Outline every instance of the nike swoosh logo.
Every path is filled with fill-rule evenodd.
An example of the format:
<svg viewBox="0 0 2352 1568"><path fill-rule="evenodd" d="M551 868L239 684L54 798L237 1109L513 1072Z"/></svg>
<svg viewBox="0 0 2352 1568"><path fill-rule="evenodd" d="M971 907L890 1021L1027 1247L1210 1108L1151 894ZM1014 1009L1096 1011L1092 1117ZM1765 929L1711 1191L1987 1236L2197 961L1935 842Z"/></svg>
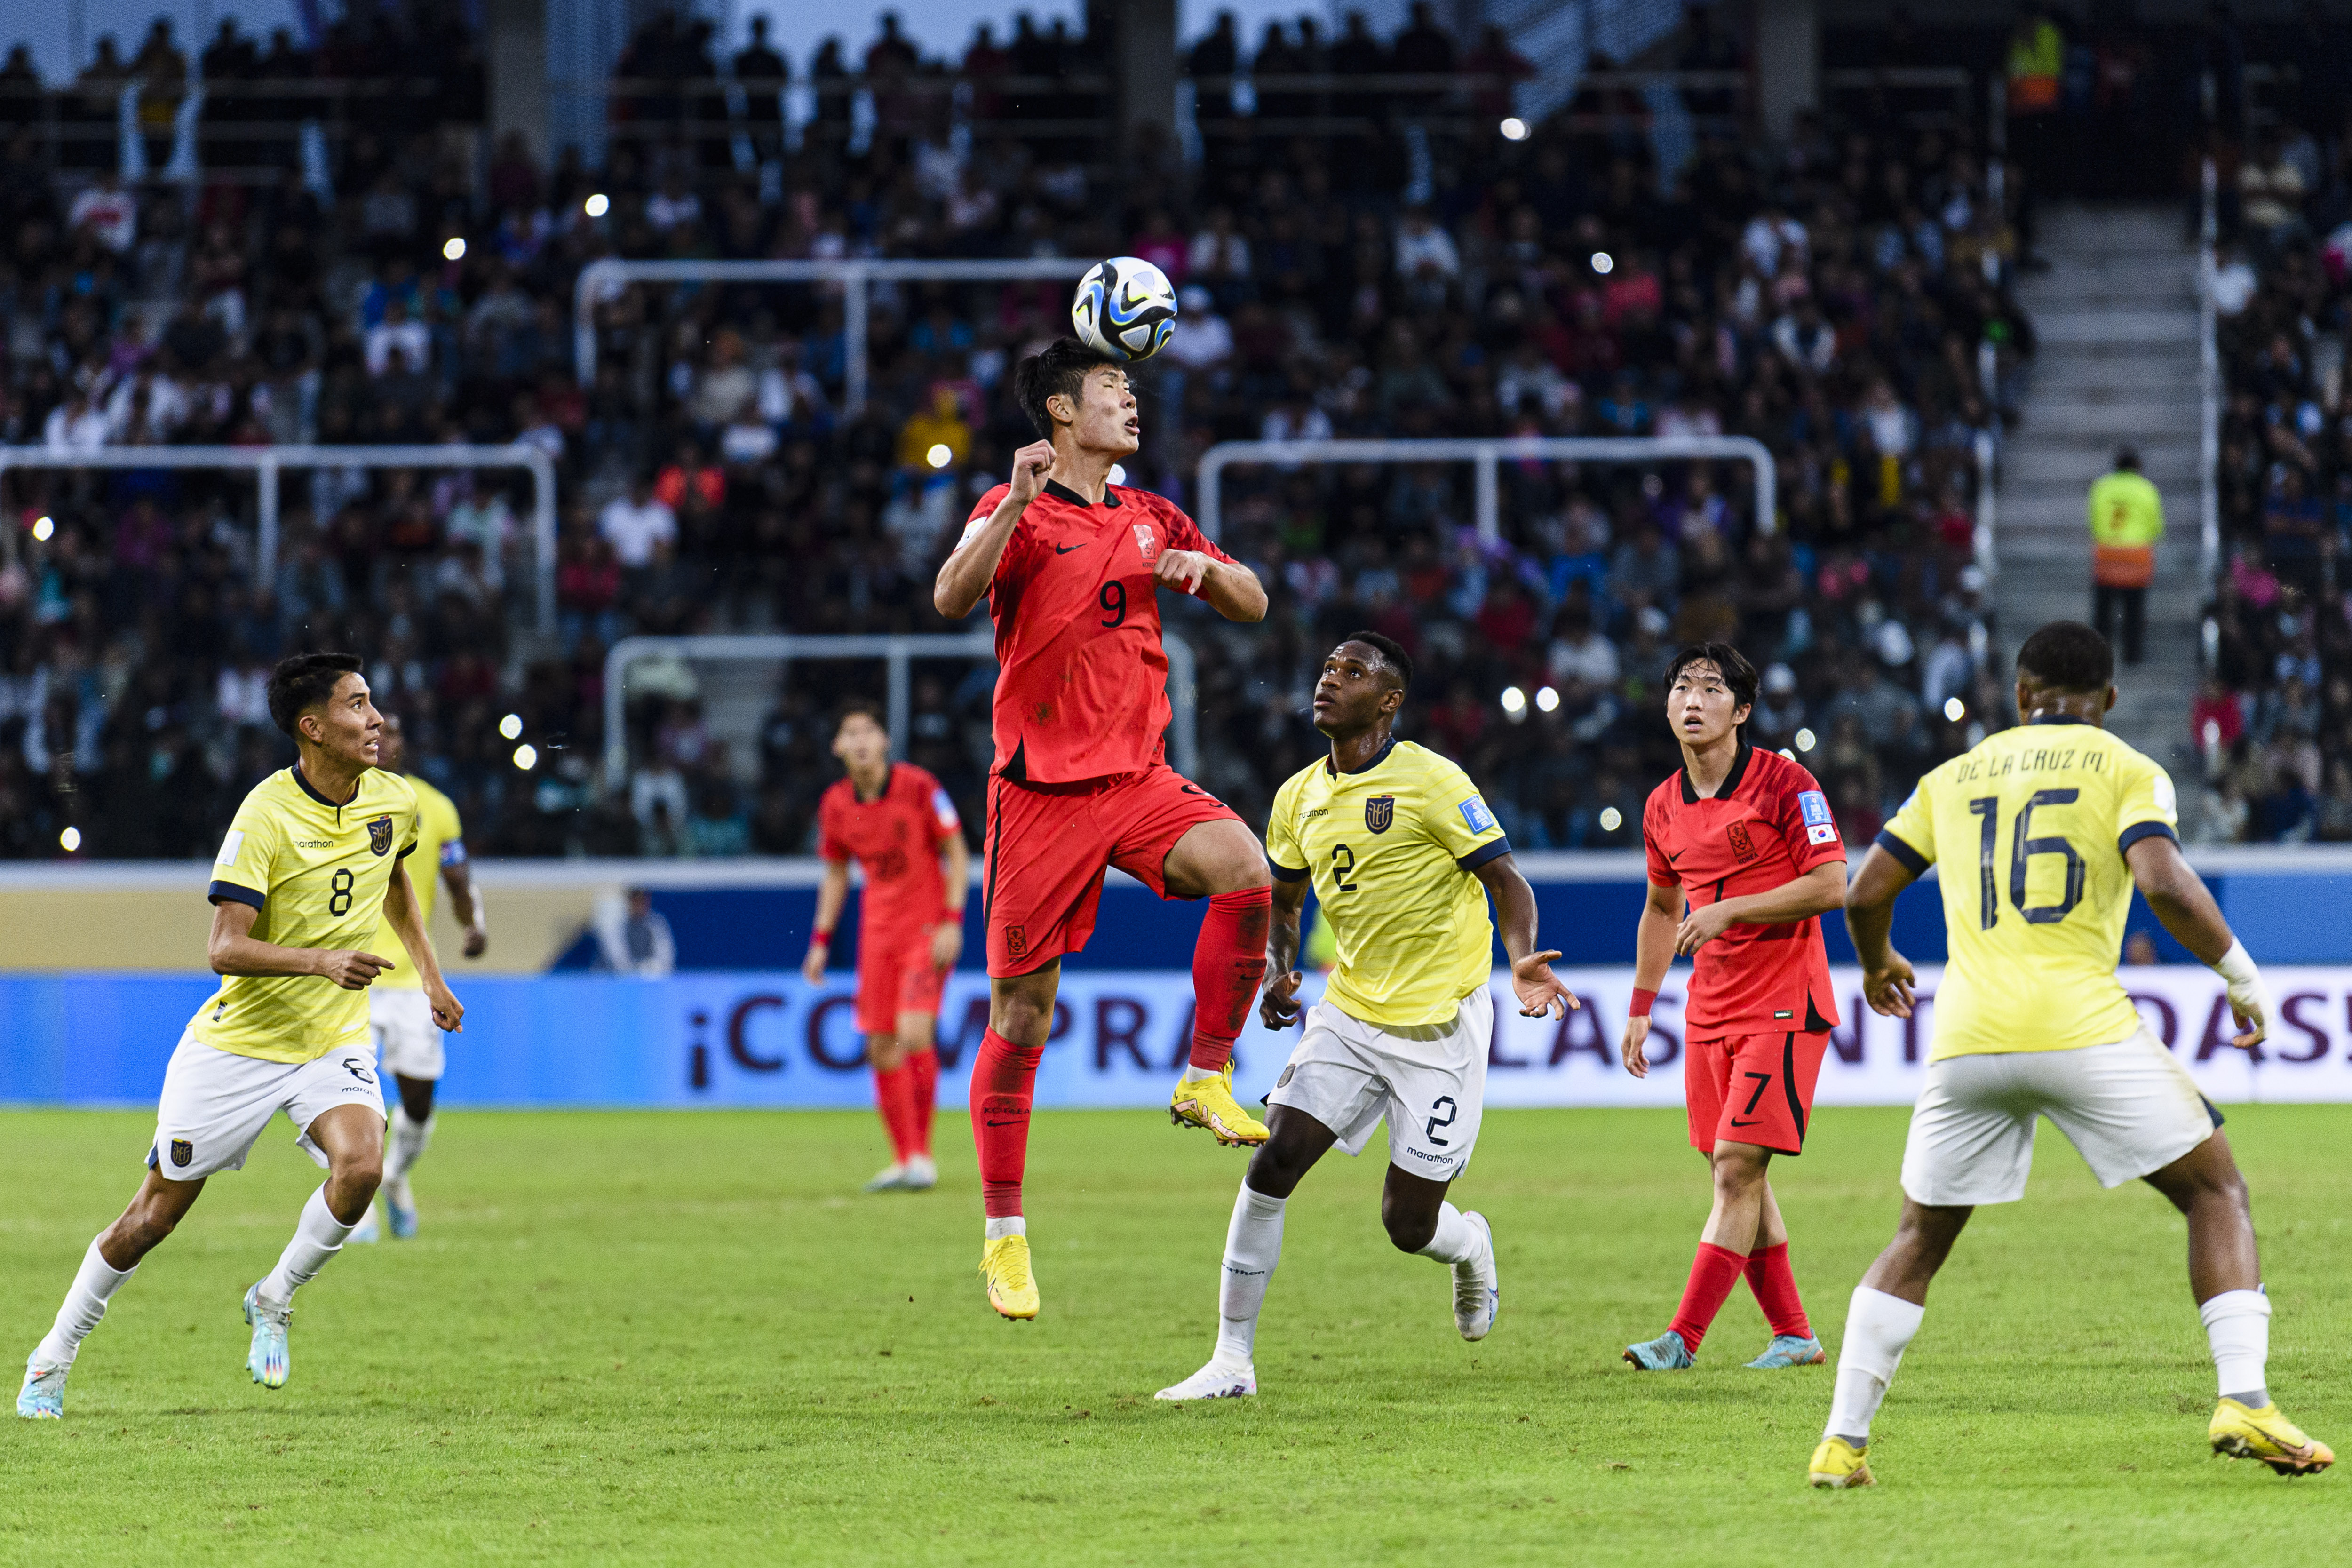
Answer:
<svg viewBox="0 0 2352 1568"><path fill-rule="evenodd" d="M1762 1119L1759 1118L1743 1119L1739 1118L1733 1118L1729 1124L1735 1127L1759 1124Z"/></svg>
<svg viewBox="0 0 2352 1568"><path fill-rule="evenodd" d="M1677 863L1682 851L1675 851L1668 854L1666 858L1671 865Z"/></svg>
<svg viewBox="0 0 2352 1568"><path fill-rule="evenodd" d="M1069 546L1055 546L1056 554L1070 552L1076 550L1083 549L1084 544Z"/></svg>

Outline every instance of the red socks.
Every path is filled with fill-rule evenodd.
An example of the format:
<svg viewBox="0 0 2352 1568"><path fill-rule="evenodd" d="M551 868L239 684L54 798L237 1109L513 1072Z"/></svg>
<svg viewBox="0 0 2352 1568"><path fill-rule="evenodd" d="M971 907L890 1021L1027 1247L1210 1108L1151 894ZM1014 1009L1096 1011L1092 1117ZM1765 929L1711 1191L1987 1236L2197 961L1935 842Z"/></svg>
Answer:
<svg viewBox="0 0 2352 1568"><path fill-rule="evenodd" d="M936 1051L929 1049L909 1052L905 1064L913 1085L913 1116L910 1131L913 1152L927 1156L931 1153L938 1065Z"/></svg>
<svg viewBox="0 0 2352 1568"><path fill-rule="evenodd" d="M902 1163L909 1154L919 1152L916 1143L914 1085L912 1070L905 1064L888 1070L876 1068L873 1074L877 1108L891 1144L895 1160Z"/></svg>
<svg viewBox="0 0 2352 1568"><path fill-rule="evenodd" d="M1259 887L1212 895L1196 945L1192 969L1196 1005L1190 1063L1192 1073L1200 1076L1223 1070L1264 979L1271 910L1271 888Z"/></svg>
<svg viewBox="0 0 2352 1568"><path fill-rule="evenodd" d="M1749 1265L1746 1256L1704 1241L1698 1247L1686 1286L1670 1329L1681 1336L1687 1350L1695 1356L1709 1326Z"/></svg>
<svg viewBox="0 0 2352 1568"><path fill-rule="evenodd" d="M1034 1093L1034 1080L1044 1047L1022 1047L1006 1040L991 1027L985 1033L974 1062L969 1100L987 1218L1016 1216L1022 1213L1021 1191Z"/></svg>
<svg viewBox="0 0 2352 1568"><path fill-rule="evenodd" d="M1755 1249L1746 1259L1744 1274L1774 1334L1811 1338L1811 1331L1788 1260L1788 1246L1784 1243Z"/></svg>

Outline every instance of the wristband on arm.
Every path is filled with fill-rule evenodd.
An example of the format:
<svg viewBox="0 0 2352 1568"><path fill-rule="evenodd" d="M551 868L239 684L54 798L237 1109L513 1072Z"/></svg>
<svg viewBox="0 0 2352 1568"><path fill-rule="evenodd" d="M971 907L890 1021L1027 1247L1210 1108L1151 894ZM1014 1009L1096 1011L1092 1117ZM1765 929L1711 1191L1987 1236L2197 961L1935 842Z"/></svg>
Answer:
<svg viewBox="0 0 2352 1568"><path fill-rule="evenodd" d="M2224 955L2208 967L2232 985L2254 983L2259 977L2255 965L2242 940L2233 939L2232 944Z"/></svg>
<svg viewBox="0 0 2352 1568"><path fill-rule="evenodd" d="M1632 1002L1629 1010L1629 1017L1649 1018L1657 994L1654 990L1637 988L1633 993Z"/></svg>
<svg viewBox="0 0 2352 1568"><path fill-rule="evenodd" d="M829 947L831 940L832 932L830 929L813 931L810 943L812 947Z"/></svg>

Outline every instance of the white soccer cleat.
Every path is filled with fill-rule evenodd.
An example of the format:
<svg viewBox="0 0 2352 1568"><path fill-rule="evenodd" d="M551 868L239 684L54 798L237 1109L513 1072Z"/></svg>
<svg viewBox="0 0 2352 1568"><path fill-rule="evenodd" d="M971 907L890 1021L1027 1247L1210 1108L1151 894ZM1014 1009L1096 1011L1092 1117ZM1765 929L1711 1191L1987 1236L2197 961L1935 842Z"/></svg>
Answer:
<svg viewBox="0 0 2352 1568"><path fill-rule="evenodd" d="M1478 1231L1482 1244L1478 1254L1470 1260L1454 1266L1454 1319L1463 1340L1474 1342L1483 1340L1490 1331L1499 1309L1498 1270L1490 1224L1481 1213L1465 1212L1463 1218Z"/></svg>
<svg viewBox="0 0 2352 1568"><path fill-rule="evenodd" d="M906 1160L900 1187L908 1191L929 1191L937 1186L938 1175L936 1164L931 1156L918 1153Z"/></svg>
<svg viewBox="0 0 2352 1568"><path fill-rule="evenodd" d="M20 1390L16 1408L19 1416L27 1419L61 1419L63 1394L69 1367L40 1362L37 1349L27 1360L25 1379Z"/></svg>
<svg viewBox="0 0 2352 1568"><path fill-rule="evenodd" d="M1258 1392L1254 1365L1245 1363L1238 1366L1213 1361L1193 1374L1177 1384L1160 1390L1154 1396L1156 1400L1172 1402L1254 1396Z"/></svg>
<svg viewBox="0 0 2352 1568"><path fill-rule="evenodd" d="M903 1163L894 1162L865 1184L862 1190L867 1193L877 1193L899 1190L906 1185L907 1167Z"/></svg>

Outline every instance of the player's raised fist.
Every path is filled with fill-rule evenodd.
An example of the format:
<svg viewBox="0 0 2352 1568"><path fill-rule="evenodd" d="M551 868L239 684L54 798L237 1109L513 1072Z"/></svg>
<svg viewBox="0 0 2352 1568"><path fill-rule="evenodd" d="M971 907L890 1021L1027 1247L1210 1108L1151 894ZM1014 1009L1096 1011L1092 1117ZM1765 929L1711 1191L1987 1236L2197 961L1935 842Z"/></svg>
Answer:
<svg viewBox="0 0 2352 1568"><path fill-rule="evenodd" d="M1203 552L1171 549L1160 554L1154 568L1156 582L1191 595L1196 595L1212 564L1212 558Z"/></svg>
<svg viewBox="0 0 2352 1568"><path fill-rule="evenodd" d="M1566 1011L1581 1007L1578 996L1550 972L1550 962L1562 956L1558 950L1529 953L1515 962L1512 967L1512 982L1522 1016L1564 1018Z"/></svg>
<svg viewBox="0 0 2352 1568"><path fill-rule="evenodd" d="M1045 475L1055 459L1055 450L1050 441L1039 440L1021 448L1015 453L1010 480L1011 497L1018 503L1024 505L1037 497L1045 482Z"/></svg>
<svg viewBox="0 0 2352 1568"><path fill-rule="evenodd" d="M394 967L392 961L369 952L343 950L331 950L319 952L317 973L345 990L364 990L378 975Z"/></svg>
<svg viewBox="0 0 2352 1568"><path fill-rule="evenodd" d="M1294 970L1266 977L1260 999L1261 1020L1265 1027L1277 1031L1286 1029L1297 1021L1301 1010L1296 994L1303 981L1303 972Z"/></svg>

